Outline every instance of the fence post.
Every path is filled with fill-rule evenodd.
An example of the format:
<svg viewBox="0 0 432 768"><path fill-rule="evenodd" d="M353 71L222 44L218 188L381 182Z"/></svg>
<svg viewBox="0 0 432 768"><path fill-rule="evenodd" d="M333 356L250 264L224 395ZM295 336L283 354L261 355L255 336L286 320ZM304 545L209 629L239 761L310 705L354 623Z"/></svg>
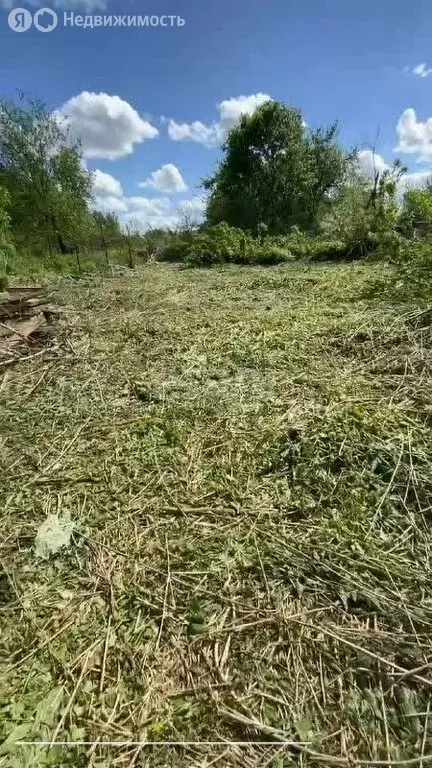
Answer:
<svg viewBox="0 0 432 768"><path fill-rule="evenodd" d="M99 226L101 233L103 249L104 249L106 262L107 266L109 266L109 260L108 253L107 244L104 233L103 226L101 221L99 221Z"/></svg>
<svg viewBox="0 0 432 768"><path fill-rule="evenodd" d="M128 250L129 256L129 267L132 269L136 268L135 267L135 262L133 253L130 240L130 234L128 230L126 237L127 239Z"/></svg>

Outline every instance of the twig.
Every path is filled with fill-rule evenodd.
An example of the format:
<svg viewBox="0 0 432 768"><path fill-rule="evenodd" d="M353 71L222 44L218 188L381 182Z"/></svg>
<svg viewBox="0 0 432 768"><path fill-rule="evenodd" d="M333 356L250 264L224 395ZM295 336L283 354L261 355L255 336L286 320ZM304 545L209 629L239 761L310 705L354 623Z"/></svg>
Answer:
<svg viewBox="0 0 432 768"><path fill-rule="evenodd" d="M108 652L108 647L110 636L110 631L112 618L110 613L108 619L108 623L105 642L104 651L101 669L101 674L99 686L99 692L101 695L103 688L105 675L107 654Z"/></svg>

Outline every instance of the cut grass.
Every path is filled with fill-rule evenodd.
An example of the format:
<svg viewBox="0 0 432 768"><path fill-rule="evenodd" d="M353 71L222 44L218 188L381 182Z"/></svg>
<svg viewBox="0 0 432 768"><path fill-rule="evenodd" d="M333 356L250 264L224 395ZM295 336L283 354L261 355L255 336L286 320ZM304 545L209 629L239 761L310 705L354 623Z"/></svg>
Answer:
<svg viewBox="0 0 432 768"><path fill-rule="evenodd" d="M55 291L65 314L58 330L59 351L8 370L0 387L2 534L0 592L1 644L0 725L2 738L74 741L251 741L251 745L160 747L118 746L34 747L4 746L0 766L254 766L390 764L431 763L432 747L429 713L432 684L430 522L432 492L430 375L432 331L427 315L361 298L370 268L358 265L185 271L159 263L113 279L96 278L61 282ZM48 513L69 512L77 527L72 548L50 561L36 561L33 546L35 530Z"/></svg>

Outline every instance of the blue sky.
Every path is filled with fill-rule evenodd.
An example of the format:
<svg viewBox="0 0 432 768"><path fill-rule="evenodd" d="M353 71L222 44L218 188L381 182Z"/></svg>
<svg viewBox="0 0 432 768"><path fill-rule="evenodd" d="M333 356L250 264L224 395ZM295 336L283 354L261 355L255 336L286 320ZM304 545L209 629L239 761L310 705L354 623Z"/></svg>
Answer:
<svg viewBox="0 0 432 768"><path fill-rule="evenodd" d="M98 169L95 187L99 206L116 208L122 219L145 223L173 222L185 210L197 215L202 204L199 180L213 169L221 153L217 146L223 134L243 111L250 111L267 96L300 107L309 127L339 120L343 145L363 148L364 169L371 168L370 146L377 150L376 166L383 167L395 157L395 146L410 169L410 183L421 183L432 162L432 68L432 4L426 1L409 4L400 0L363 0L362 4L339 0L307 0L301 3L284 0L141 0L69 0L18 2L0 0L0 94L8 96L17 88L41 96L52 110L59 110L69 117L72 131L82 136L88 168ZM184 26L143 28L63 28L63 9L79 14L132 15L177 15L186 20ZM45 34L33 28L19 34L10 29L7 22L9 9L19 6L34 12L42 6L55 7L61 19L54 31Z"/></svg>

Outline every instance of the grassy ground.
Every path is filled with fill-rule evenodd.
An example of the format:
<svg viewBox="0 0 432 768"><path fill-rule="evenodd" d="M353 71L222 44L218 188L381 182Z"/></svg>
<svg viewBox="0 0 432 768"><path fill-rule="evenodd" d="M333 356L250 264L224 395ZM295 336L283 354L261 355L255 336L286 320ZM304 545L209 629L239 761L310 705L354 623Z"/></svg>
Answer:
<svg viewBox="0 0 432 768"><path fill-rule="evenodd" d="M431 762L432 620L430 526L432 491L431 449L431 387L432 333L430 314L362 298L371 268L357 265L186 271L159 263L118 277L61 281L54 297L63 310L56 343L58 348L7 371L0 380L1 561L0 590L0 735L10 740L0 748L0 766L200 766L381 765ZM36 529L50 512L68 512L76 525L72 546L49 561L37 560L33 546ZM122 741L251 741L249 746L140 747L135 746L11 747L17 739Z"/></svg>
<svg viewBox="0 0 432 768"><path fill-rule="evenodd" d="M57 253L43 257L24 251L18 250L16 254L5 262L0 259L0 286L3 280L6 285L31 281L56 281L62 276L80 277L94 273L104 273L113 265L115 270L120 266L129 265L129 254L126 248L110 248L108 250L108 266L105 253L101 251L81 251L79 255L64 255ZM136 249L132 249L137 263L142 263L143 259L136 255Z"/></svg>

